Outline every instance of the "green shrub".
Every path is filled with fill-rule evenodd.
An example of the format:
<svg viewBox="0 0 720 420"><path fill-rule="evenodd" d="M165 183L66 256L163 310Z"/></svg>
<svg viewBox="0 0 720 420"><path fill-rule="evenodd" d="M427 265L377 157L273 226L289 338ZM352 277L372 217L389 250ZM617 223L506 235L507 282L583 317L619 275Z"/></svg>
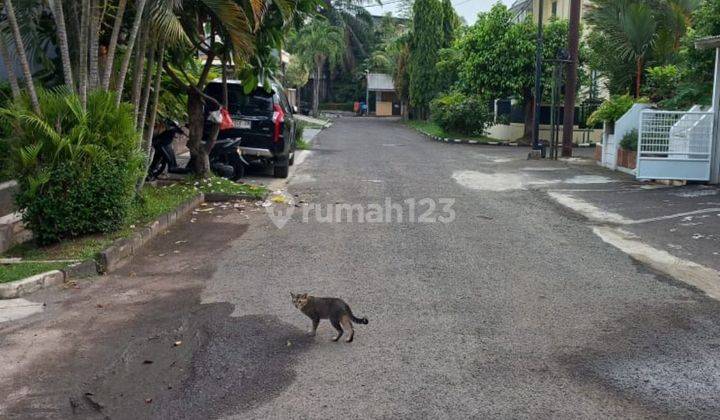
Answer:
<svg viewBox="0 0 720 420"><path fill-rule="evenodd" d="M647 69L647 77L644 90L652 102L658 102L671 98L675 96L678 84L680 81L680 74L677 66L673 65L651 67Z"/></svg>
<svg viewBox="0 0 720 420"><path fill-rule="evenodd" d="M431 119L447 132L457 132L468 135L483 135L486 128L492 123L492 117L487 102L481 97L477 95L467 95L457 92L439 96L430 103Z"/></svg>
<svg viewBox="0 0 720 420"><path fill-rule="evenodd" d="M636 100L628 94L614 96L602 103L590 116L587 121L588 126L594 126L606 122L611 122L613 123L619 119L631 108L634 103L646 103L649 101L645 98L640 98Z"/></svg>
<svg viewBox="0 0 720 420"><path fill-rule="evenodd" d="M142 155L139 149L139 136L134 127L134 114L129 104L115 105L115 94L99 91L89 94L85 111L77 95L63 90L38 91L41 114L34 114L27 98L0 109L0 117L12 127L10 138L10 159L19 184L19 192L16 198L18 206L23 212L23 220L34 233L38 243L45 244L85 234L111 231L120 227L128 211L133 197L134 187L142 172Z"/></svg>
<svg viewBox="0 0 720 420"><path fill-rule="evenodd" d="M626 150L637 151L638 141L638 129L634 129L629 132L625 134L621 140L620 145L621 148Z"/></svg>

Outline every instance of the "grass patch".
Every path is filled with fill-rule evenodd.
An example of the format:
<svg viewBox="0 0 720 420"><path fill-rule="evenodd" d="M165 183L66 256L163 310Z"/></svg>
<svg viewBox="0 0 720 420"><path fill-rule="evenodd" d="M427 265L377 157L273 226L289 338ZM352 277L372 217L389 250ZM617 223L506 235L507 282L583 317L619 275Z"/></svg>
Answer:
<svg viewBox="0 0 720 420"><path fill-rule="evenodd" d="M296 148L299 150L308 150L311 148L311 144L307 141L303 139L297 139L296 142Z"/></svg>
<svg viewBox="0 0 720 420"><path fill-rule="evenodd" d="M486 136L471 136L454 132L447 132L438 125L432 121L408 120L403 123L417 130L433 136L455 139L461 139L474 140L480 143L495 142L499 140Z"/></svg>
<svg viewBox="0 0 720 420"><path fill-rule="evenodd" d="M114 240L130 237L137 228L147 225L161 215L172 210L201 192L206 193L222 193L247 195L253 198L262 198L266 192L265 187L237 183L224 178L212 177L205 180L190 179L185 182L164 186L156 186L146 185L131 207L125 222L120 230L103 235L99 234L86 236L67 240L49 246L39 247L34 242L29 242L15 246L4 253L3 257L18 257L28 260L84 260L96 258L98 253L109 246Z"/></svg>
<svg viewBox="0 0 720 420"><path fill-rule="evenodd" d="M61 269L65 267L67 263L50 263L28 262L26 263L8 264L0 265L0 283L5 283L21 279L49 271Z"/></svg>

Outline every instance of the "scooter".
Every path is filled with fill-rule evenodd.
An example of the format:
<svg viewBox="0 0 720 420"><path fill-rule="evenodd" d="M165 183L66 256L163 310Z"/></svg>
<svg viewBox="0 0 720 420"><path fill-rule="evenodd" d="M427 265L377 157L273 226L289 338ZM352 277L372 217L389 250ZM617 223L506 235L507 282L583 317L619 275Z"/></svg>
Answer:
<svg viewBox="0 0 720 420"><path fill-rule="evenodd" d="M149 168L148 175L149 180L155 179L167 169L168 173L183 174L191 172L194 167L194 161L192 157L184 167L178 166L172 143L177 135L183 133L183 129L174 121L166 119L165 124L166 129L154 136L152 142L154 150L154 156ZM216 175L235 180L242 177L247 163L242 159L239 147L241 138L227 138L215 142L209 155L211 169Z"/></svg>

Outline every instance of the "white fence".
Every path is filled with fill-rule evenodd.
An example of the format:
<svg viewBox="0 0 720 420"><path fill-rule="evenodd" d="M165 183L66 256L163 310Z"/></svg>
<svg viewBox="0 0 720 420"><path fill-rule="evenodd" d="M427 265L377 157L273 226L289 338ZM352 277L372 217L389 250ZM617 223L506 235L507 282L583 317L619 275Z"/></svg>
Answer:
<svg viewBox="0 0 720 420"><path fill-rule="evenodd" d="M641 113L637 157L637 179L675 179L708 181L710 176L713 124L713 112L695 112L646 110Z"/></svg>

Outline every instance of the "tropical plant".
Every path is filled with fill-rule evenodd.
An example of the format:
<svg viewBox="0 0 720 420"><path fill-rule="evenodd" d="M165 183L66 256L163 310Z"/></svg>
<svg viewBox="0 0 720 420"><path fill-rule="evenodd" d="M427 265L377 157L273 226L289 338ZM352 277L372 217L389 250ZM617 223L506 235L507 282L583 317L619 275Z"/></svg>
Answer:
<svg viewBox="0 0 720 420"><path fill-rule="evenodd" d="M413 21L409 41L409 95L410 103L417 111L417 116L421 119L427 119L429 103L437 93L437 81L438 77L436 67L439 51L443 46L445 39L443 31L443 7L439 0L415 0L413 7Z"/></svg>
<svg viewBox="0 0 720 420"><path fill-rule="evenodd" d="M692 22L692 13L697 5L697 0L595 0L590 6L586 19L593 28L588 40L591 47L590 65L604 74L609 81L608 86L611 92L619 93L631 90L637 98L642 92L642 82L646 67L667 65L676 60L681 46L681 40Z"/></svg>
<svg viewBox="0 0 720 420"><path fill-rule="evenodd" d="M88 95L87 106L83 107L81 97L64 87L53 91L37 90L40 113L34 110L27 95L0 110L0 119L13 129L9 138L11 163L19 185L16 201L23 214L23 220L35 235L37 241L42 244L89 233L110 231L120 226L132 200L135 185L142 173L142 156L139 150L140 137L135 129L133 108L125 102L117 108L115 94L111 92L95 91Z"/></svg>
<svg viewBox="0 0 720 420"><path fill-rule="evenodd" d="M616 95L603 102L588 118L587 123L590 127L605 122L613 123L621 117L631 108L634 103L643 103L648 101L644 98L635 99L628 94L623 95Z"/></svg>
<svg viewBox="0 0 720 420"><path fill-rule="evenodd" d="M468 135L483 135L486 129L492 122L492 115L489 109L488 101L477 95L468 95L458 92L454 92L449 94L439 96L430 103L431 119L447 132L456 132Z"/></svg>
<svg viewBox="0 0 720 420"><path fill-rule="evenodd" d="M324 20L319 19L315 19L303 27L298 33L296 42L294 47L297 54L306 65L313 69L313 94L312 111L313 115L317 116L319 112L320 83L326 63L331 69L338 64L345 50L345 39L341 31Z"/></svg>
<svg viewBox="0 0 720 420"><path fill-rule="evenodd" d="M646 96L653 102L657 103L675 96L677 86L680 81L680 74L677 65L660 66L651 67L646 70L646 82L643 90Z"/></svg>

